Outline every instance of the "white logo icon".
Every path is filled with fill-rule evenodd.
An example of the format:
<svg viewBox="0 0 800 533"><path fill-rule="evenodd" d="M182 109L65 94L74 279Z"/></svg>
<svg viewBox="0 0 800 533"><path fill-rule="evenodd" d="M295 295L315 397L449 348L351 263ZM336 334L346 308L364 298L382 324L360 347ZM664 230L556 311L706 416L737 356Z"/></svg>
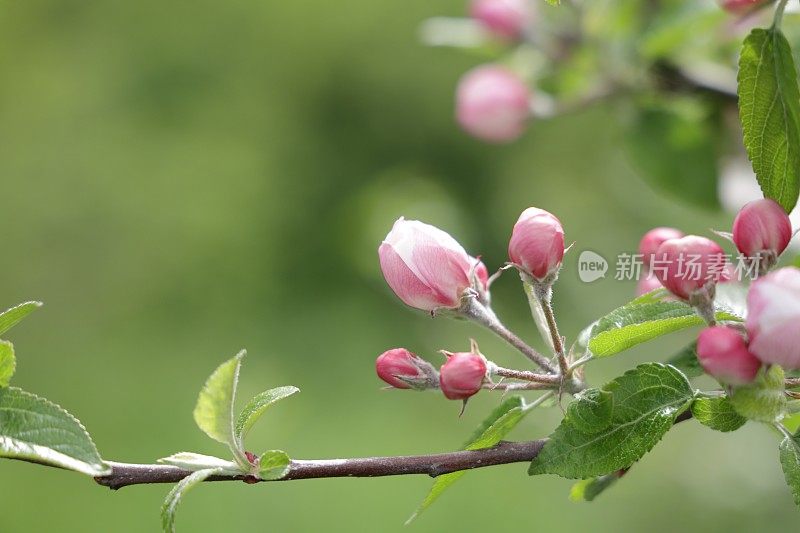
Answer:
<svg viewBox="0 0 800 533"><path fill-rule="evenodd" d="M580 253L578 264L578 271L579 277L582 282L589 283L596 281L597 279L604 278L608 268L608 262L600 255L592 251L586 250Z"/></svg>

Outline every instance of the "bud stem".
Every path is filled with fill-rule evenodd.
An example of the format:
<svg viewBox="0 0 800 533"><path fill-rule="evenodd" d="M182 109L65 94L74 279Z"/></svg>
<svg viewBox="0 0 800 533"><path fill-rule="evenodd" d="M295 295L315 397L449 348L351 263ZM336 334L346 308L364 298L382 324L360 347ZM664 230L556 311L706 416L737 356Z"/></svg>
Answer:
<svg viewBox="0 0 800 533"><path fill-rule="evenodd" d="M459 309L459 313L463 316L485 327L493 332L519 351L533 362L543 369L552 374L558 374L557 370L548 359L526 343L503 325L491 309L478 301L476 295L472 294L466 294L462 299L461 307Z"/></svg>
<svg viewBox="0 0 800 533"><path fill-rule="evenodd" d="M565 355L563 339L560 333L552 306L551 302L552 298L552 284L544 282L539 282L532 280L526 275L522 274L523 281L532 311L535 315L534 305L538 305L544 316L550 341L554 351L558 359L561 375L566 377L570 375L570 367ZM541 332L545 336L545 332Z"/></svg>
<svg viewBox="0 0 800 533"><path fill-rule="evenodd" d="M553 374L538 374L533 372L527 371L504 368L502 367L494 366L490 368L492 374L508 378L531 382L546 384L557 385L561 383L561 377Z"/></svg>

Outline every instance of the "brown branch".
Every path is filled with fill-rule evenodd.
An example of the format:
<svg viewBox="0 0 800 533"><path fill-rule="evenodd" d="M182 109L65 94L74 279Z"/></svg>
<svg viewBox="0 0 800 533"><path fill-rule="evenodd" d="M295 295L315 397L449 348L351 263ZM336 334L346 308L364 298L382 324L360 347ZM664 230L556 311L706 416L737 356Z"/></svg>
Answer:
<svg viewBox="0 0 800 533"><path fill-rule="evenodd" d="M375 477L422 474L434 477L458 471L531 461L538 456L548 439L539 439L525 442L513 442L503 441L490 448L423 455L321 460L292 460L287 475L274 481L343 477ZM131 485L167 483L175 483L190 475L191 471L167 465L106 462L112 469L111 474L94 478L97 483L115 490ZM206 481L242 481L250 484L265 481L249 475L220 475L210 477ZM676 418L675 424L691 418L691 411L687 409Z"/></svg>
<svg viewBox="0 0 800 533"><path fill-rule="evenodd" d="M434 477L457 471L521 462L529 462L537 456L545 443L546 439L524 442L502 442L491 448L426 455L323 460L293 460L286 475L277 481L340 477L374 477L415 474L423 474ZM115 490L129 485L178 482L192 473L174 466L107 462L112 469L111 474L94 478L97 483ZM210 477L207 481L241 481L252 483L262 481L252 476L240 475L221 475Z"/></svg>

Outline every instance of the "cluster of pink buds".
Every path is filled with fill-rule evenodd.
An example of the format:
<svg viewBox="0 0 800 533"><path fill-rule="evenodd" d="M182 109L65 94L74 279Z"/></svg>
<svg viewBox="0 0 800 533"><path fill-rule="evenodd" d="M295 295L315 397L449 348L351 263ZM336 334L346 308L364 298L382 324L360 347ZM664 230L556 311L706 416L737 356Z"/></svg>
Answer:
<svg viewBox="0 0 800 533"><path fill-rule="evenodd" d="M637 297L662 287L661 282L653 274L651 268L652 263L659 248L665 241L672 239L680 238L684 236L683 232L677 229L668 227L657 227L647 232L640 241L639 246L639 253L642 257L644 269L637 286Z"/></svg>
<svg viewBox="0 0 800 533"><path fill-rule="evenodd" d="M707 328L700 333L697 345L698 359L707 373L728 385L736 386L753 382L763 364L776 364L788 369L800 369L800 280L800 269L788 267L776 271L754 281L748 293L748 314L746 322L746 335L732 327L720 326Z"/></svg>
<svg viewBox="0 0 800 533"><path fill-rule="evenodd" d="M452 237L436 227L416 221L399 218L380 246L378 252L381 269L388 284L397 296L408 305L435 315L444 314L468 319L488 328L540 366L544 374L503 369L485 359L473 341L470 352L441 352L448 358L438 372L427 362L404 348L392 349L379 356L376 362L376 372L381 379L394 388L419 390L439 388L446 398L465 401L490 383L490 374L498 371L513 381L498 388L556 388L562 385L561 379L569 379L566 363L559 369L545 357L529 346L500 323L490 306L490 277L486 266L477 258L472 256ZM524 282L541 288L547 299L547 309L550 313L549 300L565 253L564 232L558 219L549 212L533 207L523 212L514 226L508 247L510 262L506 265L518 269ZM555 318L550 319L558 348L555 355L564 356L555 324Z"/></svg>

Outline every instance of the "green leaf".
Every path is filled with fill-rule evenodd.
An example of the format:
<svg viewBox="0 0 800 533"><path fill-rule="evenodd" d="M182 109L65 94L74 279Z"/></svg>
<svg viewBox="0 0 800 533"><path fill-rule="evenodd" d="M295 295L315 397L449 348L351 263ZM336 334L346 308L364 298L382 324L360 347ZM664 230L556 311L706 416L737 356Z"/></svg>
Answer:
<svg viewBox="0 0 800 533"><path fill-rule="evenodd" d="M676 301L656 301L649 293L611 312L599 320L591 330L588 347L595 357L604 357L616 354L639 344L669 333L695 326L700 326L705 323L687 303ZM718 320L742 320L736 316L724 311L718 311L716 315Z"/></svg>
<svg viewBox="0 0 800 533"><path fill-rule="evenodd" d="M720 397L708 398L702 397L696 399L692 404L691 409L693 417L701 423L709 428L723 432L728 432L736 430L746 423L748 420L737 413L728 397Z"/></svg>
<svg viewBox="0 0 800 533"><path fill-rule="evenodd" d="M291 386L284 386L265 391L257 395L249 401L238 417L235 426L234 434L240 449L244 449L243 442L247 433L264 412L273 404L280 400L299 392L298 388Z"/></svg>
<svg viewBox="0 0 800 533"><path fill-rule="evenodd" d="M790 488L794 498L795 504L800 508L800 436L796 434L793 436L786 436L779 445L779 457L786 481Z"/></svg>
<svg viewBox="0 0 800 533"><path fill-rule="evenodd" d="M240 467L234 462L220 458L191 452L180 452L164 458L158 459L158 462L178 467L187 470L196 471L208 469L219 469L225 473L234 475L244 473Z"/></svg>
<svg viewBox="0 0 800 533"><path fill-rule="evenodd" d="M795 207L800 190L800 93L797 82L797 73L789 43L779 29L773 27L769 29L754 29L745 40L740 54L738 79L739 111L744 134L744 143L760 186L765 196L775 200L789 213Z"/></svg>
<svg viewBox="0 0 800 533"><path fill-rule="evenodd" d="M687 378L676 368L657 363L647 363L627 372L604 386L602 390L612 394L612 410L611 423L601 431L585 432L568 416L562 421L540 453L531 463L529 475L550 473L569 478L586 478L605 474L629 467L651 449L672 426L676 418L691 402L693 394Z"/></svg>
<svg viewBox="0 0 800 533"><path fill-rule="evenodd" d="M79 421L64 409L48 400L14 387L0 388L0 456L56 466L94 476L101 476L110 473L110 468L103 463L91 438Z"/></svg>
<svg viewBox="0 0 800 533"><path fill-rule="evenodd" d="M694 342L667 360L666 363L677 368L689 378L697 377L704 374L704 371L697 357L696 348L698 343Z"/></svg>
<svg viewBox="0 0 800 533"><path fill-rule="evenodd" d="M467 442L463 449L468 450L475 450L494 446L520 422L529 411L522 397L513 396L508 398L500 405L485 419L477 430ZM420 506L405 523L411 523L422 512L435 502L443 492L464 475L467 471L458 471L437 477L430 491Z"/></svg>
<svg viewBox="0 0 800 533"><path fill-rule="evenodd" d="M696 100L682 99L677 101L661 102L638 107L638 112L625 135L625 146L632 162L643 178L655 189L699 207L714 209L719 207L716 178L718 153L714 141L719 137L715 124L719 121L711 120L705 105Z"/></svg>
<svg viewBox="0 0 800 533"><path fill-rule="evenodd" d="M161 508L162 528L165 533L175 533L175 518L177 507L181 500L184 494L198 484L204 481L210 477L221 473L220 469L203 469L195 472L183 479L173 487L167 496Z"/></svg>
<svg viewBox="0 0 800 533"><path fill-rule="evenodd" d="M624 470L605 475L578 481L573 486L570 491L569 499L576 502L583 501L592 501L600 494L622 477Z"/></svg>
<svg viewBox="0 0 800 533"><path fill-rule="evenodd" d="M586 433L595 433L607 428L611 424L613 407L613 396L611 392L596 388L583 391L574 397L579 401L572 402L568 407L566 416L577 429Z"/></svg>
<svg viewBox="0 0 800 533"><path fill-rule="evenodd" d="M285 452L280 450L271 450L262 454L259 461L259 477L264 480L275 480L284 477L289 471L291 460Z"/></svg>
<svg viewBox="0 0 800 533"><path fill-rule="evenodd" d="M786 402L784 381L785 377L784 371L778 366L773 366L768 369L762 368L755 380L751 384L736 387L731 394L730 398L732 406L742 416L749 419L770 423L777 421L784 415L786 408Z"/></svg>
<svg viewBox="0 0 800 533"><path fill-rule="evenodd" d="M0 387L4 387L8 386L16 368L16 363L13 345L7 341L0 340Z"/></svg>
<svg viewBox="0 0 800 533"><path fill-rule="evenodd" d="M1 335L13 327L29 314L43 305L42 302L30 301L18 305L7 310L0 314L0 335Z"/></svg>
<svg viewBox="0 0 800 533"><path fill-rule="evenodd" d="M233 414L234 403L241 361L246 353L244 350L234 357L219 366L208 379L200 392L194 412L194 419L199 428L211 438L229 446L234 452L238 449L234 435Z"/></svg>

